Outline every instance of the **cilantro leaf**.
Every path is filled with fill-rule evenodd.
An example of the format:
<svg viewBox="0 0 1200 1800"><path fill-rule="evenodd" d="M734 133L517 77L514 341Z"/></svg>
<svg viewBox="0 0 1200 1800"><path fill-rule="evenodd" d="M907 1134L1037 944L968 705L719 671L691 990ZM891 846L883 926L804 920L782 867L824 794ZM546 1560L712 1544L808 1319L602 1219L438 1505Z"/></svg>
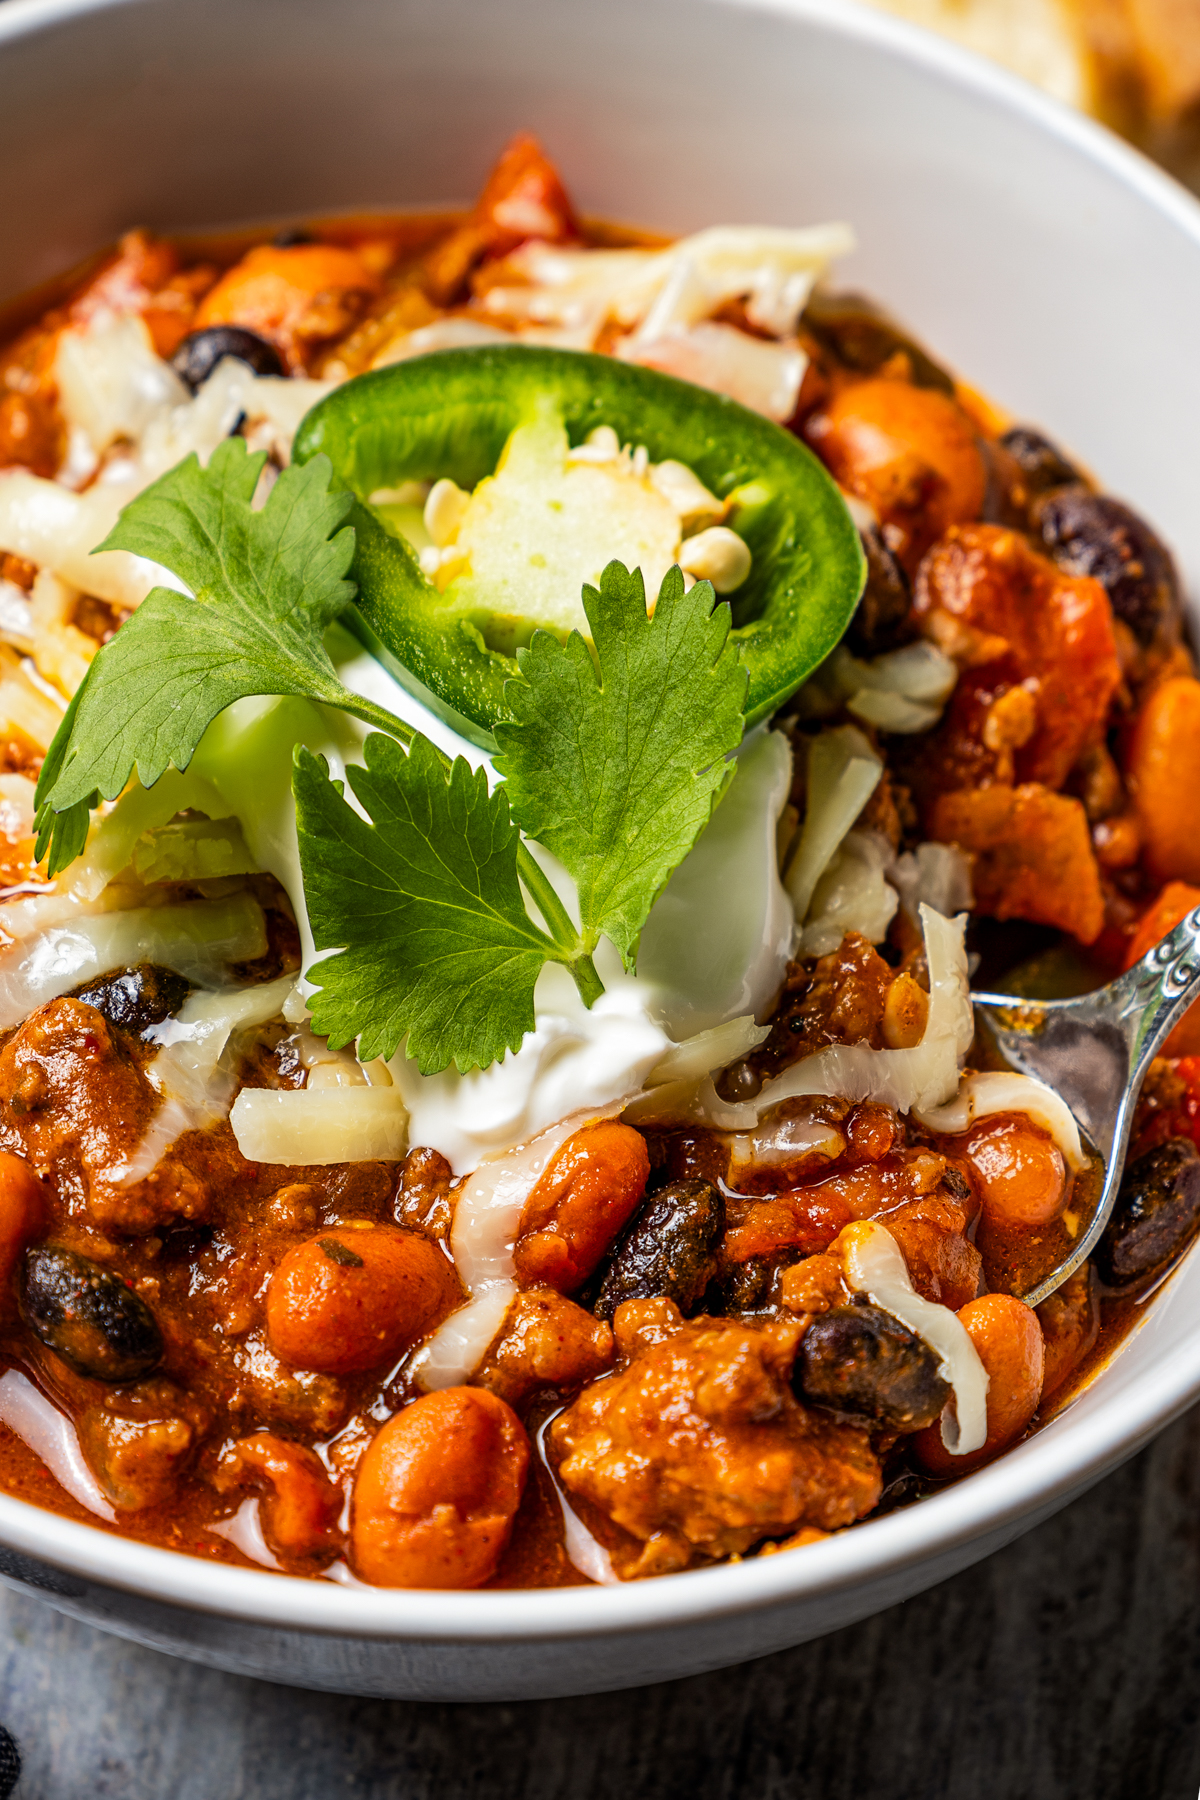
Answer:
<svg viewBox="0 0 1200 1800"><path fill-rule="evenodd" d="M585 585L583 596L596 656L577 632L564 644L542 631L519 656L520 675L504 687L514 721L495 726L512 815L524 832L558 856L576 883L585 946L591 950L603 932L615 943L630 971L635 966L638 937L651 906L704 827L734 773L724 758L741 741L747 673L729 636L730 608L714 605L713 588L702 580L685 593L679 568L667 572L653 616L647 616L642 575L612 561L603 573L599 590Z"/></svg>
<svg viewBox="0 0 1200 1800"><path fill-rule="evenodd" d="M354 530L339 527L353 503L350 494L329 494L330 465L324 457L283 471L261 511L250 507L265 456L248 454L244 440L232 437L217 447L206 469L193 454L132 500L99 550L122 549L164 564L192 588L194 597L157 587L92 663L51 745L37 788L39 858L49 850L51 875L74 859L86 841L89 807L121 793L135 768L144 787L152 785L170 764L184 770L209 723L231 703L249 695L296 695L334 705L408 738L412 730L343 687L323 646L323 632L352 600L355 588L345 577L354 549Z"/></svg>
<svg viewBox="0 0 1200 1800"><path fill-rule="evenodd" d="M460 1072L488 1065L519 1045L534 1025L533 986L546 959L561 959L555 944L528 919L517 875L519 836L502 787L489 795L485 774L458 758L448 771L427 739L417 736L408 754L391 738L372 734L364 744L366 766L347 769L348 780L370 823L351 806L323 762L301 746L296 751L293 781L306 903L316 946L338 952L308 970L319 991L308 1000L315 1030L337 1048L357 1036L360 1060L393 1055L407 1033L407 1052L427 1075L454 1063Z"/></svg>

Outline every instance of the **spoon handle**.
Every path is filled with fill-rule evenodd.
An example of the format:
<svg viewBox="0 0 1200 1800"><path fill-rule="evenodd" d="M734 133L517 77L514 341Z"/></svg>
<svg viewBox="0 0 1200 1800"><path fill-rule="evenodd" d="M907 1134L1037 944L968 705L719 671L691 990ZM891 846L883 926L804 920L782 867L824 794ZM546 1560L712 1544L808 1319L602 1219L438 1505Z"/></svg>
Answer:
<svg viewBox="0 0 1200 1800"><path fill-rule="evenodd" d="M1191 1004L1200 994L1200 907L1195 908L1137 963L1113 984L1113 996L1119 1006L1118 1016L1126 1034L1130 1052L1129 1085L1136 1091L1148 1067L1169 1034Z"/></svg>

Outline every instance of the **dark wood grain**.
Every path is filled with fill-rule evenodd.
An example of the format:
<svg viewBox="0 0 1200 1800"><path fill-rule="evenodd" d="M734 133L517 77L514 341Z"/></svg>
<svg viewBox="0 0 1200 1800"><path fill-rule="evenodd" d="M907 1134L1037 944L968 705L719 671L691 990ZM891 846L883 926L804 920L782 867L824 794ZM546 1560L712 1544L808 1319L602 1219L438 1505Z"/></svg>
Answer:
<svg viewBox="0 0 1200 1800"><path fill-rule="evenodd" d="M738 1669L625 1694L543 1703L447 1707L312 1695L226 1676L162 1657L66 1620L25 1595L4 1594L0 1618L0 1715L19 1739L26 1764L16 1800L419 1800L1197 1800L1200 1777L1200 1410L1170 1429L1146 1453L1038 1531L935 1591L827 1639Z"/></svg>

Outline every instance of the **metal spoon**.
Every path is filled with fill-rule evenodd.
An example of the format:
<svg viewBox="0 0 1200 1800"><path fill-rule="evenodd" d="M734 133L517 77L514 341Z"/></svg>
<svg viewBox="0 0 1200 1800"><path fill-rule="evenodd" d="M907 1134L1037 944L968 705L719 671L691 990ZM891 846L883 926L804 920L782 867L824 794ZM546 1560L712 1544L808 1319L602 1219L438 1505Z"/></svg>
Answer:
<svg viewBox="0 0 1200 1800"><path fill-rule="evenodd" d="M1093 1251L1111 1217L1122 1179L1136 1100L1149 1065L1192 1001L1200 996L1200 910L1198 906L1138 963L1106 986L1081 997L1056 1001L1028 1001L997 994L972 994L974 1005L1005 1061L1015 1070L1041 1080L1060 1094L1105 1164L1105 1177L1097 1209L1086 1231L1063 1261L1023 1298L1034 1307L1055 1291Z"/></svg>

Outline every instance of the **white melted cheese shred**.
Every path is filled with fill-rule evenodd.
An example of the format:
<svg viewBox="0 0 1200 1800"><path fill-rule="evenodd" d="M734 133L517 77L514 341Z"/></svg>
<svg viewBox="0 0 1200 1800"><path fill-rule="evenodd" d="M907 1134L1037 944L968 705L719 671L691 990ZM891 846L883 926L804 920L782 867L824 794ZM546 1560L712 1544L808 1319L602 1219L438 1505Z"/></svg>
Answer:
<svg viewBox="0 0 1200 1800"><path fill-rule="evenodd" d="M972 1041L974 1029L965 947L966 915L949 920L922 903L920 910L930 981L930 1002L927 1024L921 1042L911 1049L874 1051L864 1044L832 1045L792 1065L764 1086L755 1100L741 1108L747 1128L780 1102L804 1095L831 1095L857 1101L874 1100L903 1112L940 1107L958 1091L960 1064Z"/></svg>
<svg viewBox="0 0 1200 1800"><path fill-rule="evenodd" d="M248 1160L265 1163L328 1165L364 1160L400 1161L408 1149L408 1112L395 1086L340 1085L276 1090L243 1088L229 1115L240 1151Z"/></svg>
<svg viewBox="0 0 1200 1800"><path fill-rule="evenodd" d="M954 1406L942 1412L941 1438L950 1454L964 1455L982 1448L988 1435L986 1403L989 1378L968 1332L954 1312L915 1293L903 1256L893 1235L883 1226L871 1221L859 1221L843 1230L832 1251L840 1252L848 1281L857 1292L865 1292L873 1304L889 1313L932 1347L940 1355L939 1373L954 1391Z"/></svg>
<svg viewBox="0 0 1200 1800"><path fill-rule="evenodd" d="M73 1423L21 1373L10 1369L0 1379L0 1421L26 1444L46 1466L62 1488L90 1512L109 1522L116 1521L115 1511L100 1489L84 1457Z"/></svg>
<svg viewBox="0 0 1200 1800"><path fill-rule="evenodd" d="M458 1274L471 1297L469 1304L449 1316L412 1361L412 1372L427 1391L463 1382L477 1365L499 1329L517 1291L513 1253L521 1217L527 1199L559 1149L575 1131L598 1118L611 1117L621 1110L620 1099L599 1111L578 1110L537 1135L531 1142L483 1160L457 1194L450 1246Z"/></svg>
<svg viewBox="0 0 1200 1800"><path fill-rule="evenodd" d="M0 1028L15 1028L38 1006L108 971L145 961L169 965L192 981L218 980L225 963L251 960L265 953L267 945L262 907L249 894L241 893L222 899L126 910L116 909L89 916L78 905L48 908L31 936L22 936L0 960Z"/></svg>
<svg viewBox="0 0 1200 1800"><path fill-rule="evenodd" d="M1084 1151L1077 1123L1062 1097L1033 1077L1006 1070L965 1074L956 1095L943 1105L914 1112L920 1124L932 1132L957 1135L968 1131L978 1119L1003 1113L1022 1113L1044 1129L1054 1140L1073 1173L1087 1168L1091 1161Z"/></svg>
<svg viewBox="0 0 1200 1800"><path fill-rule="evenodd" d="M204 464L243 414L258 435L286 450L305 412L335 384L297 378L259 377L237 359L224 358L193 399L168 365L156 357L141 319L100 314L85 327L64 332L56 361L64 415L73 440L85 453L78 474L86 478L115 439L132 436L133 449L108 461L85 493L21 469L0 472L0 548L52 571L68 584L123 607L137 607L154 585L184 589L177 577L150 561L120 550L91 554L116 523L119 512L137 493L194 451Z"/></svg>
<svg viewBox="0 0 1200 1800"><path fill-rule="evenodd" d="M138 1145L124 1164L108 1172L110 1179L128 1187L148 1176L177 1137L186 1131L208 1127L227 1115L236 1080L235 1070L225 1065L225 1053L234 1034L266 1023L280 1014L296 983L287 975L274 982L253 987L191 994L177 1016L150 1028L144 1036L162 1046L145 1073L164 1100Z"/></svg>

